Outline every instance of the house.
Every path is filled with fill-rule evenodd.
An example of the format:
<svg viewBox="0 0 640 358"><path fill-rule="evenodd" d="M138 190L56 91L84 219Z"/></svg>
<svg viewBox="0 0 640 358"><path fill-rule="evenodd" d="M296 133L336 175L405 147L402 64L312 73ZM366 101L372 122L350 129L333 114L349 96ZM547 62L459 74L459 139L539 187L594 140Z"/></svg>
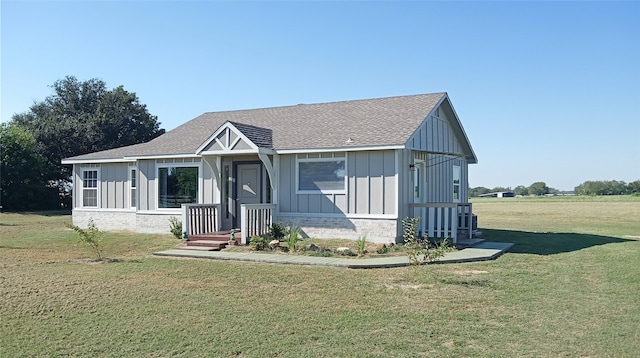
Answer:
<svg viewBox="0 0 640 358"><path fill-rule="evenodd" d="M241 231L242 242L246 244L250 235L262 233L271 222L291 223L299 226L305 236L324 238L357 238L364 234L371 242L393 242L402 237L402 218L421 217L420 233L432 237L452 237L455 241L460 233L470 234L472 205L468 203L468 165L478 161L447 93L416 95L268 108L205 113L148 142L64 159L61 163L73 165L73 223L85 227L91 217L100 229L168 233L170 217L182 217L184 230L190 235L233 229Z"/></svg>

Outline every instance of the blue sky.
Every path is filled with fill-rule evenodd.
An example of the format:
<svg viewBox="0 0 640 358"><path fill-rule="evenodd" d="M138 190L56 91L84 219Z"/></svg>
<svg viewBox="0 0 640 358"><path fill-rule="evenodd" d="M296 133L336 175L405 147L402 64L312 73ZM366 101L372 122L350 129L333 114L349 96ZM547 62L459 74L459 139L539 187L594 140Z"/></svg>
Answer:
<svg viewBox="0 0 640 358"><path fill-rule="evenodd" d="M640 179L640 2L186 2L142 1L115 2L1 1L1 119L4 123L52 93L49 85L69 74L81 80L100 78L111 88L121 85L135 93L168 131L204 112L381 97L447 91L480 161L470 168L470 186L527 186L539 180L559 189L569 190L587 180L623 180L628 182Z"/></svg>

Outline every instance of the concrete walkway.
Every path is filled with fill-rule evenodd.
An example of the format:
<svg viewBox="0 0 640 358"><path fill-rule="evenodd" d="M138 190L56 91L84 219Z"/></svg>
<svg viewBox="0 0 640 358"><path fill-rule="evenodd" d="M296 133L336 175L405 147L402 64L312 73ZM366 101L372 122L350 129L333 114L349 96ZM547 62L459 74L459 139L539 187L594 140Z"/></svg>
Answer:
<svg viewBox="0 0 640 358"><path fill-rule="evenodd" d="M407 256L395 256L379 258L366 258L362 259L331 257L319 257L302 255L274 254L251 252L200 251L173 249L153 253L154 255L161 256L199 258L253 262L283 264L325 266L347 268L385 268L409 266L410 262ZM437 261L437 263L454 263L493 260L511 248L514 244L499 242L484 242L469 248L448 253Z"/></svg>

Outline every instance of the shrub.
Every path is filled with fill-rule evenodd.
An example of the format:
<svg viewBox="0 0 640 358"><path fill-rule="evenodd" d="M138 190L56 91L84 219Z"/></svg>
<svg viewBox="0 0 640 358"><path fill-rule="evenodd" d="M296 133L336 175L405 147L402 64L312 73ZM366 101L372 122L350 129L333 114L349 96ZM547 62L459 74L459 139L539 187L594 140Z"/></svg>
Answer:
<svg viewBox="0 0 640 358"><path fill-rule="evenodd" d="M366 252L366 235L363 235L359 237L356 242L356 252L358 256L363 256Z"/></svg>
<svg viewBox="0 0 640 358"><path fill-rule="evenodd" d="M421 239L416 236L419 220L419 218L406 218L402 220L403 228L404 245L409 259L413 265L417 265L436 261L448 252L455 250L455 247L451 246L447 237L440 242L429 242L428 238L423 238Z"/></svg>
<svg viewBox="0 0 640 358"><path fill-rule="evenodd" d="M285 225L282 223L273 223L269 228L269 232L268 234L270 238L280 241L282 241L285 237L287 233L287 229Z"/></svg>
<svg viewBox="0 0 640 358"><path fill-rule="evenodd" d="M295 226L290 226L288 230L287 231L287 239L288 247L290 252L296 251L296 245L299 239L300 235L300 228Z"/></svg>
<svg viewBox="0 0 640 358"><path fill-rule="evenodd" d="M250 239L250 245L252 249L253 250L257 251L261 251L265 250L268 246L268 243L266 238L262 236L252 236Z"/></svg>
<svg viewBox="0 0 640 358"><path fill-rule="evenodd" d="M421 263L421 258L423 247L422 243L418 241L417 234L417 230L420 219L419 217L410 218L409 217L402 219L403 236L405 249L407 250L407 254L410 261L413 265L417 265Z"/></svg>
<svg viewBox="0 0 640 358"><path fill-rule="evenodd" d="M388 253L390 249L389 248L386 244L381 244L376 246L376 253L380 254L384 254Z"/></svg>
<svg viewBox="0 0 640 358"><path fill-rule="evenodd" d="M351 249L344 247L345 248L340 248L336 249L336 253L339 255L346 256L356 256L356 252L355 254Z"/></svg>
<svg viewBox="0 0 640 358"><path fill-rule="evenodd" d="M450 239L446 238L439 242L436 241L432 243L427 240L425 240L424 248L421 251L422 258L422 262L430 263L436 261L447 253L455 250L455 247L449 244L449 240Z"/></svg>
<svg viewBox="0 0 640 358"><path fill-rule="evenodd" d="M75 225L68 225L68 227L72 229L78 233L79 239L81 243L89 245L92 249L98 260L102 260L102 254L103 250L102 239L103 232L98 229L93 220L94 219L89 219L88 227L87 229L83 229Z"/></svg>
<svg viewBox="0 0 640 358"><path fill-rule="evenodd" d="M178 240L183 239L183 237L182 224L180 220L173 216L169 218L170 224L170 231ZM185 231L184 236L186 239L187 234Z"/></svg>

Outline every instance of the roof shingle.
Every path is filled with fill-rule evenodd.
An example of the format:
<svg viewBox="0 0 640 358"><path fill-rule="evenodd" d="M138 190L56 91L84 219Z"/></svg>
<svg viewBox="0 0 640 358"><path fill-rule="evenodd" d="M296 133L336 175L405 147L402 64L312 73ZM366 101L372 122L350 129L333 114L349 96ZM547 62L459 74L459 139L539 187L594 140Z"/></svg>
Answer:
<svg viewBox="0 0 640 358"><path fill-rule="evenodd" d="M439 93L313 104L303 104L291 106L218 112L207 112L146 143L139 144L68 158L72 160L109 159L128 157L158 155L193 155L200 146L221 126L227 121L231 122L258 146L279 150L296 149L315 149L404 145L416 129L447 93ZM261 138L271 130L271 139ZM347 142L350 137L353 141Z"/></svg>

